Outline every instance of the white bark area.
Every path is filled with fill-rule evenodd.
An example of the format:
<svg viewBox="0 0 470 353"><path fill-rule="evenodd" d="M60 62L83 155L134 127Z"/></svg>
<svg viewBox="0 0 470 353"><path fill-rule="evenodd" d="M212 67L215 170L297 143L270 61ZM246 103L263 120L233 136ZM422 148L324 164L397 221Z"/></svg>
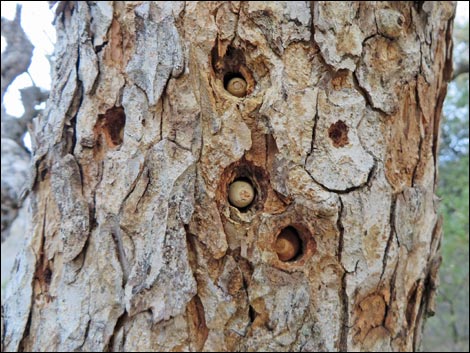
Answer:
<svg viewBox="0 0 470 353"><path fill-rule="evenodd" d="M440 257L438 251L441 235L434 193L439 122L447 81L451 76L451 36L454 2L123 2L60 2L57 11L57 63L48 108L35 123L34 182L31 186L33 222L28 242L3 306L2 347L5 351L29 350L74 351L313 351L416 350L420 343L423 318L431 311ZM228 185L237 178L249 179L257 193L250 208L239 210L227 201ZM291 261L280 261L275 249L277 234L290 225L298 231L302 251ZM247 81L247 97L233 97L223 86L231 74Z"/></svg>

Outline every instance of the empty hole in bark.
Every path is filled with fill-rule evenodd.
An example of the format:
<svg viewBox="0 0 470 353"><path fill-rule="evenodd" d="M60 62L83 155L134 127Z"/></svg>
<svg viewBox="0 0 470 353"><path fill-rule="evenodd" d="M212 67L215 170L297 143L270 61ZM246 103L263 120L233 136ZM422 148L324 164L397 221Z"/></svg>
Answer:
<svg viewBox="0 0 470 353"><path fill-rule="evenodd" d="M328 130L328 134L330 138L333 142L334 147L342 147L348 144L349 143L348 138L348 127L342 120L338 120L336 123L332 124Z"/></svg>
<svg viewBox="0 0 470 353"><path fill-rule="evenodd" d="M126 118L123 107L114 107L107 110L105 114L99 114L97 122L94 129L96 134L103 135L108 146L113 147L120 145L123 141L124 125L125 127Z"/></svg>
<svg viewBox="0 0 470 353"><path fill-rule="evenodd" d="M48 173L48 168L46 167L42 164L41 164L38 169L39 169L40 179L42 181L44 181Z"/></svg>
<svg viewBox="0 0 470 353"><path fill-rule="evenodd" d="M52 277L52 271L48 268L46 268L44 272L44 276L45 282L47 285L50 285Z"/></svg>
<svg viewBox="0 0 470 353"><path fill-rule="evenodd" d="M236 207L241 210L247 210L250 206L255 198L256 194L256 190L253 186L252 181L248 178L244 177L235 179L229 186L229 193L228 195L230 204Z"/></svg>
<svg viewBox="0 0 470 353"><path fill-rule="evenodd" d="M278 256L279 260L286 262L290 262L295 261L302 257L304 245L302 240L297 229L292 226L288 226L282 230L276 238L275 245L275 250Z"/></svg>
<svg viewBox="0 0 470 353"><path fill-rule="evenodd" d="M244 77L239 73L235 73L231 72L224 75L224 88L231 94L235 96L240 98L246 96L247 90L247 83Z"/></svg>

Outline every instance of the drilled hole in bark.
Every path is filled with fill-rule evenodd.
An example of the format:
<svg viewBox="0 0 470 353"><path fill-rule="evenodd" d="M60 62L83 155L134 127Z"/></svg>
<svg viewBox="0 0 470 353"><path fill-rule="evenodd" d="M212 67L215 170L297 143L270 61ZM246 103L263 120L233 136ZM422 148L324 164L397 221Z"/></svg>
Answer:
<svg viewBox="0 0 470 353"><path fill-rule="evenodd" d="M302 256L303 252L303 242L298 232L293 226L289 226L281 230L281 231L277 237L275 243L275 250L278 256L279 260L286 262L296 261Z"/></svg>
<svg viewBox="0 0 470 353"><path fill-rule="evenodd" d="M225 169L221 177L219 186L217 190L216 200L217 199L221 210L226 207L235 208L244 213L255 212L262 209L267 196L267 184L269 180L268 174L261 168L256 166L249 161L242 159L241 161L234 163ZM249 184L253 189L253 199L247 206L237 206L234 202L230 200L230 186L237 181Z"/></svg>
<svg viewBox="0 0 470 353"><path fill-rule="evenodd" d="M226 91L237 97L243 97L254 91L255 83L251 70L247 67L244 53L242 49L231 46L228 46L224 53L220 46L218 41L213 48L211 54L212 67L215 75L218 80L221 80Z"/></svg>
<svg viewBox="0 0 470 353"><path fill-rule="evenodd" d="M348 126L341 120L340 120L335 123L331 125L328 131L329 138L333 141L333 145L336 147L342 147L348 144L349 143L348 136Z"/></svg>
<svg viewBox="0 0 470 353"><path fill-rule="evenodd" d="M256 183L251 175L251 177L242 172L243 176L234 178L233 182L229 183L227 192L229 204L232 206L237 208L240 212L244 213L250 210L252 206L256 204L259 201ZM246 187L246 184L250 185L252 189L253 194L251 199L248 203L244 200L249 198L249 188ZM240 183L242 183L245 185L241 185L243 190L239 188ZM240 182L237 187L237 182ZM233 198L232 199L231 194L233 194Z"/></svg>
<svg viewBox="0 0 470 353"><path fill-rule="evenodd" d="M126 118L123 107L114 107L107 110L105 114L99 114L97 123L95 125L94 130L96 134L104 136L106 142L108 146L113 147L120 145L123 141L124 125L125 127Z"/></svg>
<svg viewBox="0 0 470 353"><path fill-rule="evenodd" d="M317 245L312 232L312 228L302 223L302 221L298 222L294 219L287 218L283 219L281 218L274 222L276 226L274 231L268 239L270 246L270 251L276 255L273 258L273 265L284 270L293 271L303 267L311 258L316 253Z"/></svg>
<svg viewBox="0 0 470 353"><path fill-rule="evenodd" d="M231 94L235 96L240 98L245 96L247 92L247 83L244 77L239 73L227 73L224 77L224 88Z"/></svg>
<svg viewBox="0 0 470 353"><path fill-rule="evenodd" d="M253 186L251 180L248 178L238 178L231 183L229 187L229 203L241 210L249 208L254 199L256 195L256 190Z"/></svg>

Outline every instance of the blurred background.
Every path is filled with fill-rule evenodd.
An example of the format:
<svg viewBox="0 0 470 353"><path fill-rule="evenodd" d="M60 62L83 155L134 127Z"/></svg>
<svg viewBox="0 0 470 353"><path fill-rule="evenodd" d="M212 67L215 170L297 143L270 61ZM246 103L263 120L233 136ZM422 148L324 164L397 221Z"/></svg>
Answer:
<svg viewBox="0 0 470 353"><path fill-rule="evenodd" d="M441 246L443 260L440 270L440 286L438 292L436 315L427 320L423 343L424 351L438 352L443 351L469 351L469 76L468 72L469 58L469 31L468 8L464 11L459 1L458 13L465 16L458 16L455 21L454 28L454 77L448 87L448 91L444 106L444 119L441 126L441 140L439 158L439 180L438 195L441 199L441 213L444 219L443 228L444 234Z"/></svg>
<svg viewBox="0 0 470 353"><path fill-rule="evenodd" d="M454 28L454 77L448 88L448 92L444 107L444 117L441 128L441 140L439 160L439 182L438 195L441 199L441 213L444 219L444 237L441 245L443 260L440 270L440 285L438 293L436 315L427 321L423 342L423 351L469 351L469 76L468 72L469 60L469 38L468 1L459 1ZM50 85L50 65L53 60L53 47L55 40L55 32L52 25L53 13L46 1L28 2L1 1L2 25L1 49L2 53L2 234L1 257L1 294L2 298L15 257L21 246L23 234L27 231L26 213L25 208L18 200L25 188L19 176L18 183L6 180L12 168L17 168L16 173L26 179L29 162L28 152L32 143L26 127L31 121L44 107ZM5 50L10 43L20 40L24 29L25 41L30 41L34 47L31 63L26 72L16 75L3 96L3 72L8 58ZM15 10L18 3L22 4L21 19L17 19L15 28ZM4 143L4 136L16 142L11 144ZM24 42L21 48L24 53L25 47Z"/></svg>

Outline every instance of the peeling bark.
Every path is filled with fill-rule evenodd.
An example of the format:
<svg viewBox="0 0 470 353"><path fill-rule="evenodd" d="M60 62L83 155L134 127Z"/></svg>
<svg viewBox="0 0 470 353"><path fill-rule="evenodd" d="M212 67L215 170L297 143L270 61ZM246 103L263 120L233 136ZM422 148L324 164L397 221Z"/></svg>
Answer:
<svg viewBox="0 0 470 353"><path fill-rule="evenodd" d="M436 215L436 153L442 101L451 72L451 33L454 2L424 2L419 8L412 2L60 2L57 15L58 43L54 83L46 113L35 122L34 181L32 193L33 224L28 243L3 307L2 342L5 350L168 351L412 351L419 346L424 315L431 311L439 260L440 224ZM235 179L251 183L256 193L251 205L238 209L228 201L229 186ZM283 258L277 254L276 240L286 227L300 244L294 256ZM231 78L243 78L247 84L245 97L233 96L225 89Z"/></svg>

